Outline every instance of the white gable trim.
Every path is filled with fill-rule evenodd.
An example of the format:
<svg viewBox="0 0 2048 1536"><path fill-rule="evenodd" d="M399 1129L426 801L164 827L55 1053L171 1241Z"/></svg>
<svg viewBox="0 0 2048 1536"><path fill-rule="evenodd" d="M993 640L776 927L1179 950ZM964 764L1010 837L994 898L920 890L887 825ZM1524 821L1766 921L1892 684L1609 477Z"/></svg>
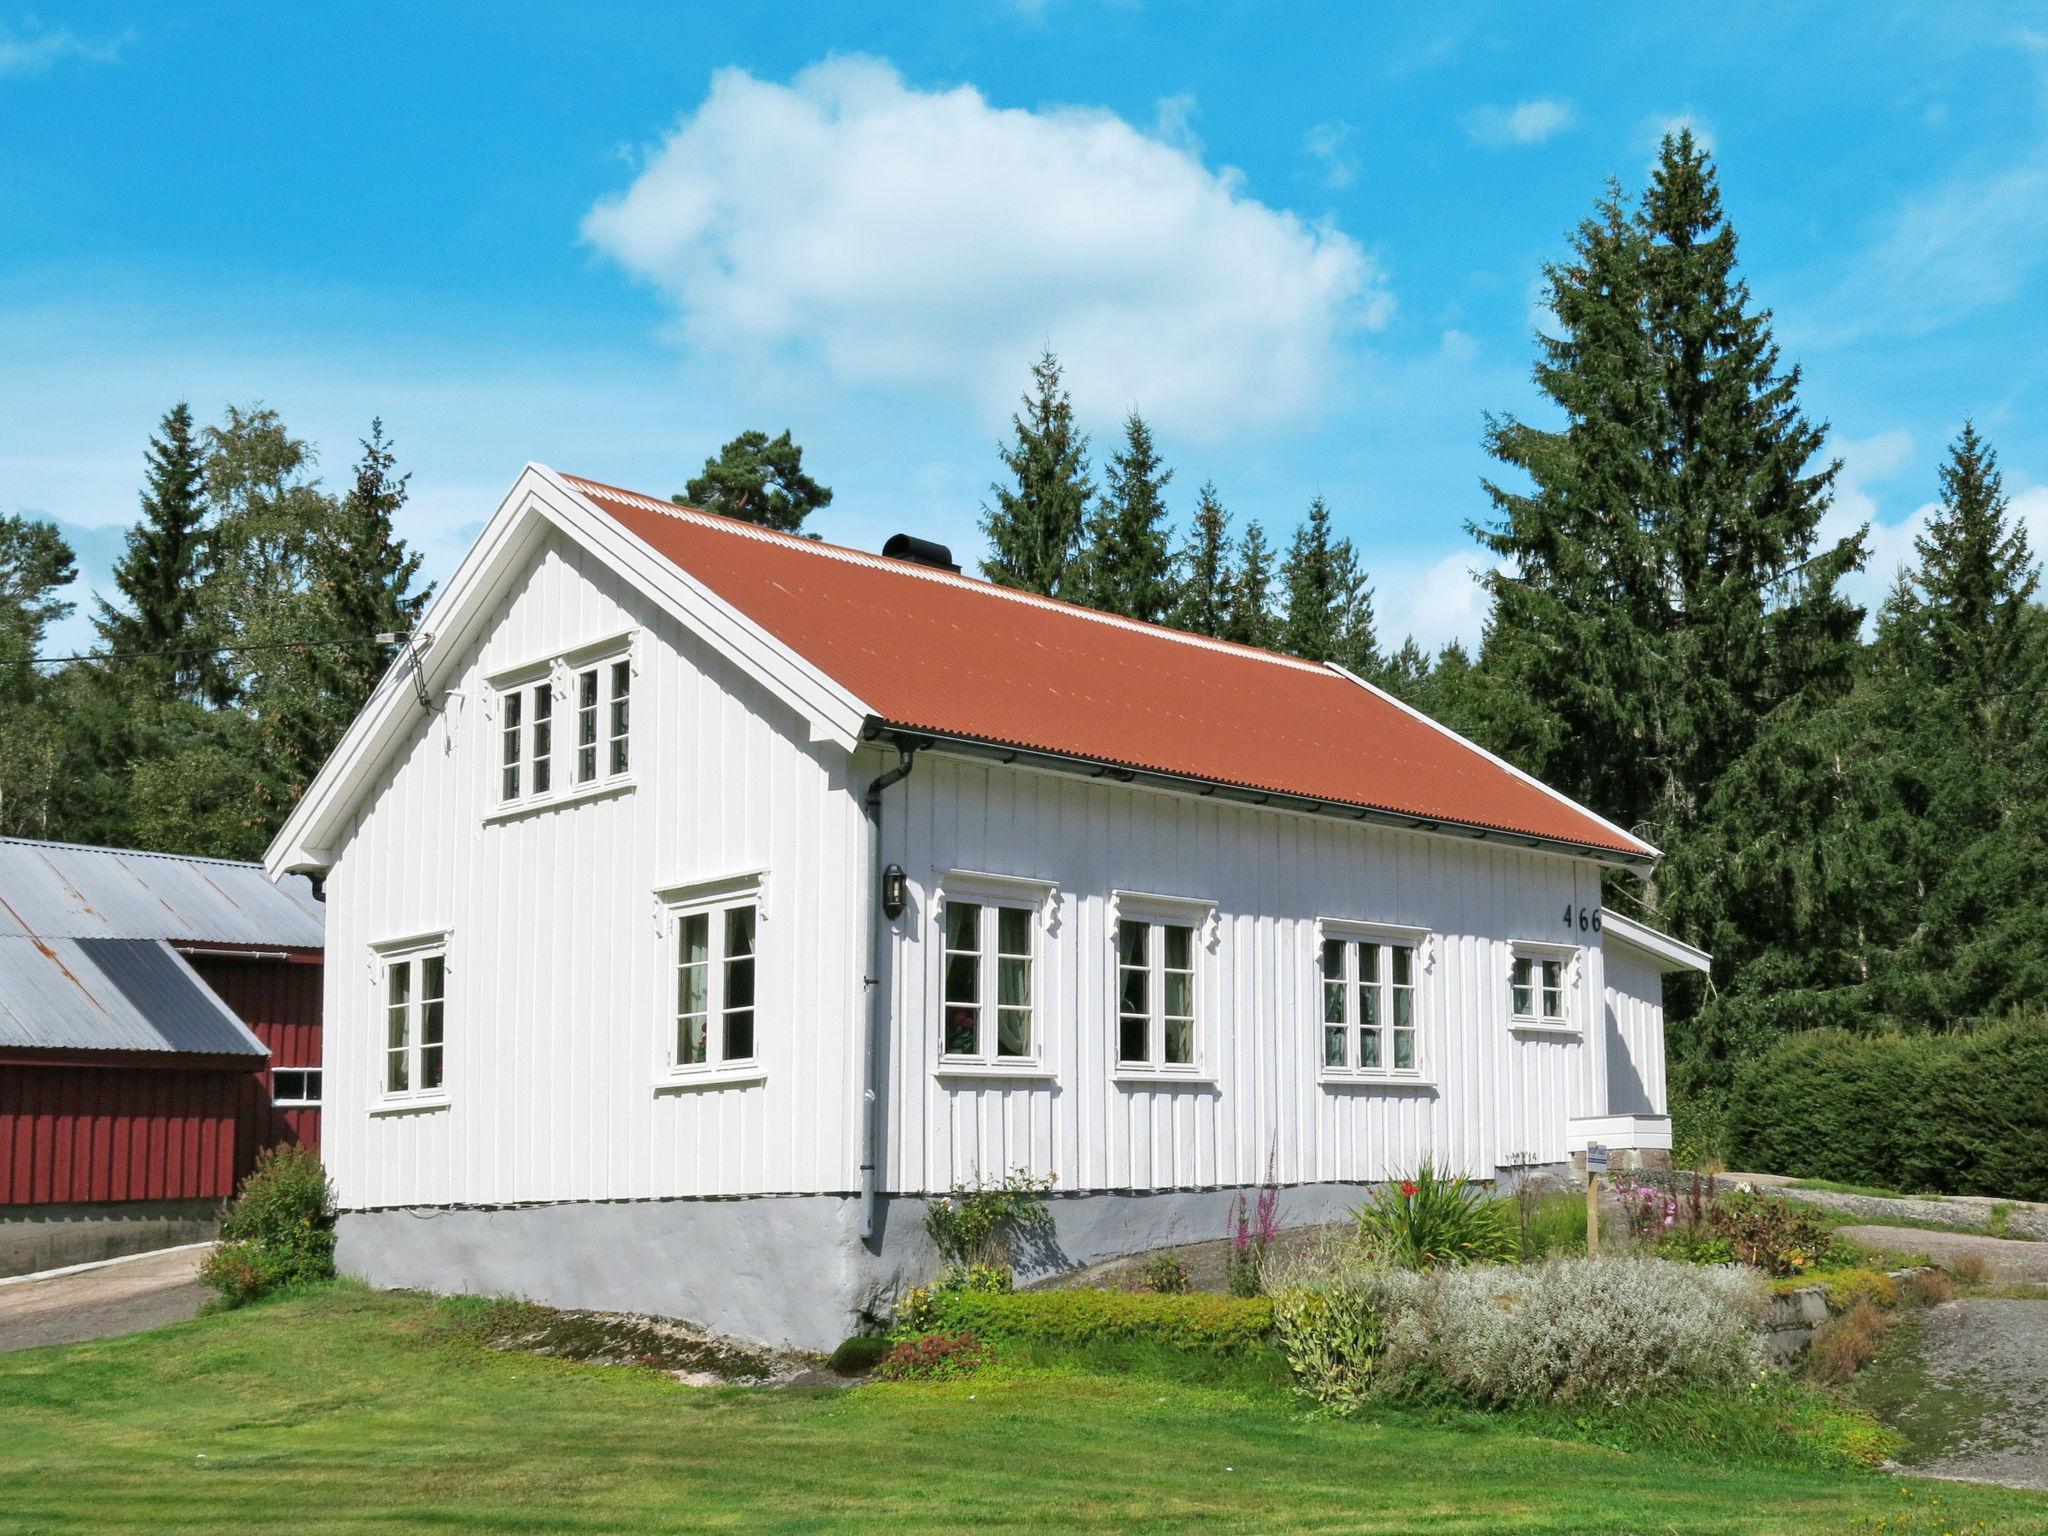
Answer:
<svg viewBox="0 0 2048 1536"><path fill-rule="evenodd" d="M1327 666L1333 672L1353 682L1396 708L1473 751L1494 765L1589 819L1633 845L1640 853L1637 862L1644 864L1662 856L1660 850L1543 782L1335 662L1328 662Z"/></svg>
<svg viewBox="0 0 2048 1536"><path fill-rule="evenodd" d="M1618 941L1653 958L1660 973L1686 969L1708 975L1711 971L1711 958L1707 953L1610 909L1602 909L1603 931L1609 941Z"/></svg>
<svg viewBox="0 0 2048 1536"><path fill-rule="evenodd" d="M433 637L421 656L422 682L430 698L441 693L513 576L554 528L588 551L693 635L803 716L812 742L829 741L852 752L871 712L863 702L596 507L545 466L530 463L523 470L464 559L419 620L416 633ZM413 725L417 704L409 659L403 653L385 674L266 852L263 863L273 880L295 869L325 870L347 819Z"/></svg>

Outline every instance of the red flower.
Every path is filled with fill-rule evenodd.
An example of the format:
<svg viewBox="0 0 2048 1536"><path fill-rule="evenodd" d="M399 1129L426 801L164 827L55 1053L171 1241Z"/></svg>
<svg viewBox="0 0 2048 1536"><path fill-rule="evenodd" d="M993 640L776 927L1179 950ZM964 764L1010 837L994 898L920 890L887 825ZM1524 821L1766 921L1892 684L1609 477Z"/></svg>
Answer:
<svg viewBox="0 0 2048 1536"><path fill-rule="evenodd" d="M1404 1197L1412 1198L1419 1193L1419 1185L1411 1180L1404 1180L1401 1185L1401 1191Z"/></svg>

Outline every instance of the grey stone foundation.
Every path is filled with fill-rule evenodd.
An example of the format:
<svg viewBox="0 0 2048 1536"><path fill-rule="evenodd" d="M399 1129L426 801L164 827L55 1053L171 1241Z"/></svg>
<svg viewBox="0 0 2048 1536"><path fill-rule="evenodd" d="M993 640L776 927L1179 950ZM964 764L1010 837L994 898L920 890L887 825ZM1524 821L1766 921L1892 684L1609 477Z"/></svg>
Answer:
<svg viewBox="0 0 2048 1536"><path fill-rule="evenodd" d="M932 1278L939 1262L923 1231L924 1197L890 1196L879 1199L874 1250L858 1238L858 1199L837 1194L548 1205L486 1209L422 1208L345 1212L340 1219L337 1266L375 1286L450 1293L503 1294L558 1307L631 1312L684 1319L718 1333L784 1347L825 1350L889 1310L902 1289ZM1238 1190L1079 1193L1049 1197L1050 1230L1021 1245L1015 1265L1023 1282L1111 1258L1225 1235ZM1364 1184L1292 1186L1281 1191L1277 1220L1285 1228L1341 1220L1365 1195Z"/></svg>
<svg viewBox="0 0 2048 1536"><path fill-rule="evenodd" d="M10 1206L0 1207L0 1277L25 1274L210 1240L217 1236L220 1202L213 1200L175 1200Z"/></svg>

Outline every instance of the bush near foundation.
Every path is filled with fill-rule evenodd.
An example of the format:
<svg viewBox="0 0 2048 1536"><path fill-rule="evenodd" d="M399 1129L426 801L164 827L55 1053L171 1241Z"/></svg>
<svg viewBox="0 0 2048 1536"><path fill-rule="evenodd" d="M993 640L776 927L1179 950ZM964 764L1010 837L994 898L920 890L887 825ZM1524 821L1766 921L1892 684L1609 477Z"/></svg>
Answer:
<svg viewBox="0 0 2048 1536"><path fill-rule="evenodd" d="M300 1146L279 1146L265 1149L222 1221L222 1242L206 1257L199 1279L219 1293L223 1303L232 1308L287 1287L333 1278L336 1213L332 1186L316 1153Z"/></svg>
<svg viewBox="0 0 2048 1536"><path fill-rule="evenodd" d="M1085 1344L1108 1340L1148 1340L1185 1350L1230 1354L1255 1346L1273 1330L1273 1307L1269 1301L1202 1294L1175 1295L1098 1290L1074 1290L1001 1294L952 1290L932 1297L926 1323L928 1331L971 1332L989 1344Z"/></svg>
<svg viewBox="0 0 2048 1536"><path fill-rule="evenodd" d="M1730 1098L1727 1122L1731 1159L1738 1166L1924 1193L1972 1194L2048 1201L2048 1014L2038 1014L1963 1033L1938 1036L1864 1035L1822 1028L1787 1037L1742 1068Z"/></svg>

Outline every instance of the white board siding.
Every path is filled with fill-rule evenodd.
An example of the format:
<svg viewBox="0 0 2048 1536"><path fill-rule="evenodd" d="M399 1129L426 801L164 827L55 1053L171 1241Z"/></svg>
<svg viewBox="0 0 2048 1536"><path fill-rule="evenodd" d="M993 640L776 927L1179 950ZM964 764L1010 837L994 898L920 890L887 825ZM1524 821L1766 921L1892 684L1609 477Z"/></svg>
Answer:
<svg viewBox="0 0 2048 1536"><path fill-rule="evenodd" d="M545 541L463 665L442 714L422 716L413 740L358 811L329 876L325 1152L345 1208L852 1189L857 1158L853 1092L861 962L856 905L865 844L853 760L835 747L806 745L802 719L706 649L559 535ZM637 627L632 790L485 824L498 742L484 678ZM661 887L764 867L769 872L760 929L758 1050L768 1073L760 1085L655 1091L672 980L652 892ZM370 947L382 939L448 929L447 1109L375 1115L382 1025ZM566 741L574 719L557 701L556 738Z"/></svg>
<svg viewBox="0 0 2048 1536"><path fill-rule="evenodd" d="M1614 944L1606 953L1606 1025L1610 1047L1608 1113L1667 1114L1665 1043L1662 1002L1662 976L1656 967L1627 944Z"/></svg>
<svg viewBox="0 0 2048 1536"><path fill-rule="evenodd" d="M1598 909L1599 870L1570 857L1302 816L930 753L889 800L886 855L905 866L913 896L893 946L884 1186L917 1192L1021 1166L1053 1175L1062 1189L1184 1188L1257 1182L1270 1158L1281 1182L1377 1179L1412 1169L1426 1156L1465 1174L1486 1176L1517 1153L1561 1161L1565 1119L1604 1107L1603 971L1597 939L1563 927L1564 909ZM955 1080L936 1075L939 964L934 887L951 868L1038 878L1058 886L1056 917L1039 965L1039 1026L1050 1082ZM1123 888L1216 902L1215 944L1204 951L1199 1056L1210 1085L1136 1085L1114 1081L1110 893ZM1417 1000L1428 1073L1436 1089L1320 1084L1319 916L1407 924L1431 931ZM1517 1035L1508 1028L1508 974L1514 940L1580 944L1569 1009L1579 1037Z"/></svg>

